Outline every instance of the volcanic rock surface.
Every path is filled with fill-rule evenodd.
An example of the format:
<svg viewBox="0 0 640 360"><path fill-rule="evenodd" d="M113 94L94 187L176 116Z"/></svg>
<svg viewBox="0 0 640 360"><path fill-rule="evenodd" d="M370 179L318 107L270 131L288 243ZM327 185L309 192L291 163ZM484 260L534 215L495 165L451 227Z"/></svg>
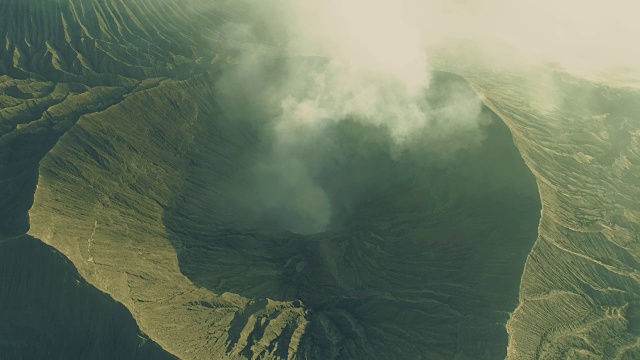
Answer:
<svg viewBox="0 0 640 360"><path fill-rule="evenodd" d="M483 102L483 141L444 157L427 144L397 153L386 129L352 119L332 123L314 179L331 202L331 218L327 228L307 233L286 226L301 221L293 215L275 218L251 212L252 196L250 184L257 181L252 170L270 144L268 114L241 91L230 97L220 93L217 84L234 66L237 47L260 48L255 44L236 44L227 36L225 24L238 21L248 9L229 4L214 6L176 0L6 1L0 4L5 44L0 49L0 233L3 237L0 292L3 341L0 350L19 359L50 354L52 358L317 359L360 358L365 359L632 358L638 355L637 245L638 235L637 168L640 152L636 117L640 104L638 90L588 81L557 71L518 74L452 61L439 62L427 95L432 106L439 107L438 90L454 85L479 94ZM306 59L273 59L274 73L283 62L295 63ZM243 87L264 90L249 78ZM46 303L34 313L30 307Z"/></svg>
<svg viewBox="0 0 640 360"><path fill-rule="evenodd" d="M600 79L585 80L553 69L531 73L498 71L488 66L472 66L451 61L442 61L439 66L464 76L483 98L486 104L499 115L510 128L516 145L537 180L543 207L537 242L528 256L520 288L520 304L511 316L507 329L509 333L508 359L553 359L564 358L633 359L640 356L638 324L638 274L640 205L638 201L639 127L640 91L634 87Z"/></svg>

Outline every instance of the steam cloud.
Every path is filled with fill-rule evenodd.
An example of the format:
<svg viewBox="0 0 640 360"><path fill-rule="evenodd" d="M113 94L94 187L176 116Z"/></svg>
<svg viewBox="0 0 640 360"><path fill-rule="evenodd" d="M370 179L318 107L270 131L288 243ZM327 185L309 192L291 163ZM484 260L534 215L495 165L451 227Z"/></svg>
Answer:
<svg viewBox="0 0 640 360"><path fill-rule="evenodd" d="M281 226L298 233L313 233L325 230L332 220L332 198L318 182L320 168L337 156L328 129L342 121L355 121L385 130L390 139L389 152L395 157L412 147L439 143L438 153L451 154L461 147L478 145L482 140L481 101L466 88L431 89L427 50L439 49L462 40L472 40L477 44L504 43L519 53L519 61L543 61L559 63L569 70L595 70L640 64L640 48L628 44L640 31L640 24L632 19L636 6L632 1L616 0L610 3L567 0L518 1L494 0L489 2L396 0L326 0L322 1L280 0L261 1L246 0L246 22L229 24L224 30L224 36L233 47L235 68L225 74L218 89L226 98L259 108L259 126L266 128L270 144L253 166L252 205L257 211L270 212ZM238 83L249 84L250 89L239 89ZM438 102L428 101L435 96Z"/></svg>

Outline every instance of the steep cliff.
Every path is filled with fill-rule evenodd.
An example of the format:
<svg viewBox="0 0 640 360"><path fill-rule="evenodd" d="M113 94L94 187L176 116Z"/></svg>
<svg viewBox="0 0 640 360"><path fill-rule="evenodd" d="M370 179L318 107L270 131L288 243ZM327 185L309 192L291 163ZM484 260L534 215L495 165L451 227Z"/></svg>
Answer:
<svg viewBox="0 0 640 360"><path fill-rule="evenodd" d="M543 207L537 242L528 257L520 287L520 303L507 324L510 339L508 353L510 359L602 358L607 359L633 359L640 356L638 345L638 243L640 207L638 200L639 125L640 91L634 87L612 81L608 77L587 79L552 68L540 68L526 71L448 62L442 62L439 67L464 75L483 98L486 104L498 114L510 128L516 145L529 167L536 177Z"/></svg>

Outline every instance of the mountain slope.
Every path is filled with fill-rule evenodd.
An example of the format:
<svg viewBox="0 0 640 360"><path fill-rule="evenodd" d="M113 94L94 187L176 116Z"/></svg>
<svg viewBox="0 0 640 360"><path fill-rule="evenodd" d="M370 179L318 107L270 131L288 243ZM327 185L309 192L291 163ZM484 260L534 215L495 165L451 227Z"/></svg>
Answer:
<svg viewBox="0 0 640 360"><path fill-rule="evenodd" d="M41 162L39 184L32 210L32 233L67 254L87 280L128 307L146 333L180 358L241 358L259 356L270 358L334 358L345 357L394 358L405 356L447 358L451 356L492 358L504 351L506 313L515 306L518 273L507 270L521 265L533 241L539 212L534 184L502 124L491 125L487 149L466 151L451 169L424 160L428 154L418 153L393 161L388 148L370 149L366 142L364 150L380 154L371 160L354 158L352 180L345 176L334 191L352 192L366 174L379 171L391 175L371 184L372 188L351 199L354 208L333 231L305 237L265 226L242 217L224 189L246 165L240 160L250 155L256 133L240 119L226 119L223 105L209 103L215 78L203 76L184 81L168 81L153 89L138 93L105 111L82 117ZM346 135L344 147L364 132L380 132L353 124L335 131ZM490 164L497 156L505 158L495 166Z"/></svg>
<svg viewBox="0 0 640 360"><path fill-rule="evenodd" d="M11 359L175 359L142 333L125 307L86 283L63 255L36 239L24 237L0 241L0 324L0 358Z"/></svg>
<svg viewBox="0 0 640 360"><path fill-rule="evenodd" d="M331 199L333 216L328 230L312 235L293 234L272 218L257 216L250 211L253 193L237 194L252 185L252 166L269 145L269 112L249 102L242 92L226 99L216 85L233 66L233 54L239 45L227 38L225 24L243 19L245 8L230 6L206 7L196 2L104 0L90 1L5 1L0 8L8 17L4 47L0 49L2 135L0 232L12 235L27 232L64 253L87 282L126 306L142 331L170 353L184 359L239 358L367 358L490 359L504 357L507 337L504 325L516 304L522 267L536 235L540 206L534 179L514 146L508 130L487 107L481 112L489 124L481 130L486 138L482 145L465 148L444 160L432 148L419 146L399 155L393 151L388 131L349 118L329 128L331 147L320 155L323 159L315 179ZM450 74L435 73L431 97L451 84L470 92L462 80ZM267 91L249 78L243 87Z"/></svg>
<svg viewBox="0 0 640 360"><path fill-rule="evenodd" d="M639 162L638 115L640 108L640 91L636 88L580 78L561 71L546 69L510 72L505 69L499 73L487 68L442 62L440 66L465 76L485 99L485 103L502 117L513 133L515 143L537 179L543 206L538 239L527 260L520 290L520 303L507 325L510 339L508 353L510 359L604 358L609 359L632 359L639 357L638 338L638 260L640 256L638 245L640 210L637 166Z"/></svg>

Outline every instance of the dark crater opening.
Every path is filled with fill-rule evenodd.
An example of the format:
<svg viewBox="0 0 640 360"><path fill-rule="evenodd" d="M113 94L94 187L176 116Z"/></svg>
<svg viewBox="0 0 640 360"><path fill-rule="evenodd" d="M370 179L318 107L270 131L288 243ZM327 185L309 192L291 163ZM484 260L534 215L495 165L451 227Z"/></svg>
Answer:
<svg viewBox="0 0 640 360"><path fill-rule="evenodd" d="M469 145L443 156L448 139L412 144L400 153L393 150L393 141L386 128L348 119L323 128L324 142L312 148L307 159L315 165L310 173L314 184L328 197L331 213L327 228L309 235L292 232L287 221L301 221L296 215L258 204L261 186L269 178L257 176L255 169L273 144L268 117L247 93L265 90L247 80L233 97L218 96L209 119L202 119L190 160L190 168L182 192L176 196L175 206L165 214L165 222L174 235L181 271L196 284L218 293L233 292L260 302L266 299L300 301L311 319L301 345L301 356L316 358L454 357L485 359L503 358L506 354L507 337L505 326L509 314L517 305L520 279L527 255L536 239L541 206L535 180L516 149L507 126L485 106L480 114L488 124L480 128L484 139L479 146ZM460 77L445 73L436 73L428 94L436 104L438 88L455 85L469 87Z"/></svg>

